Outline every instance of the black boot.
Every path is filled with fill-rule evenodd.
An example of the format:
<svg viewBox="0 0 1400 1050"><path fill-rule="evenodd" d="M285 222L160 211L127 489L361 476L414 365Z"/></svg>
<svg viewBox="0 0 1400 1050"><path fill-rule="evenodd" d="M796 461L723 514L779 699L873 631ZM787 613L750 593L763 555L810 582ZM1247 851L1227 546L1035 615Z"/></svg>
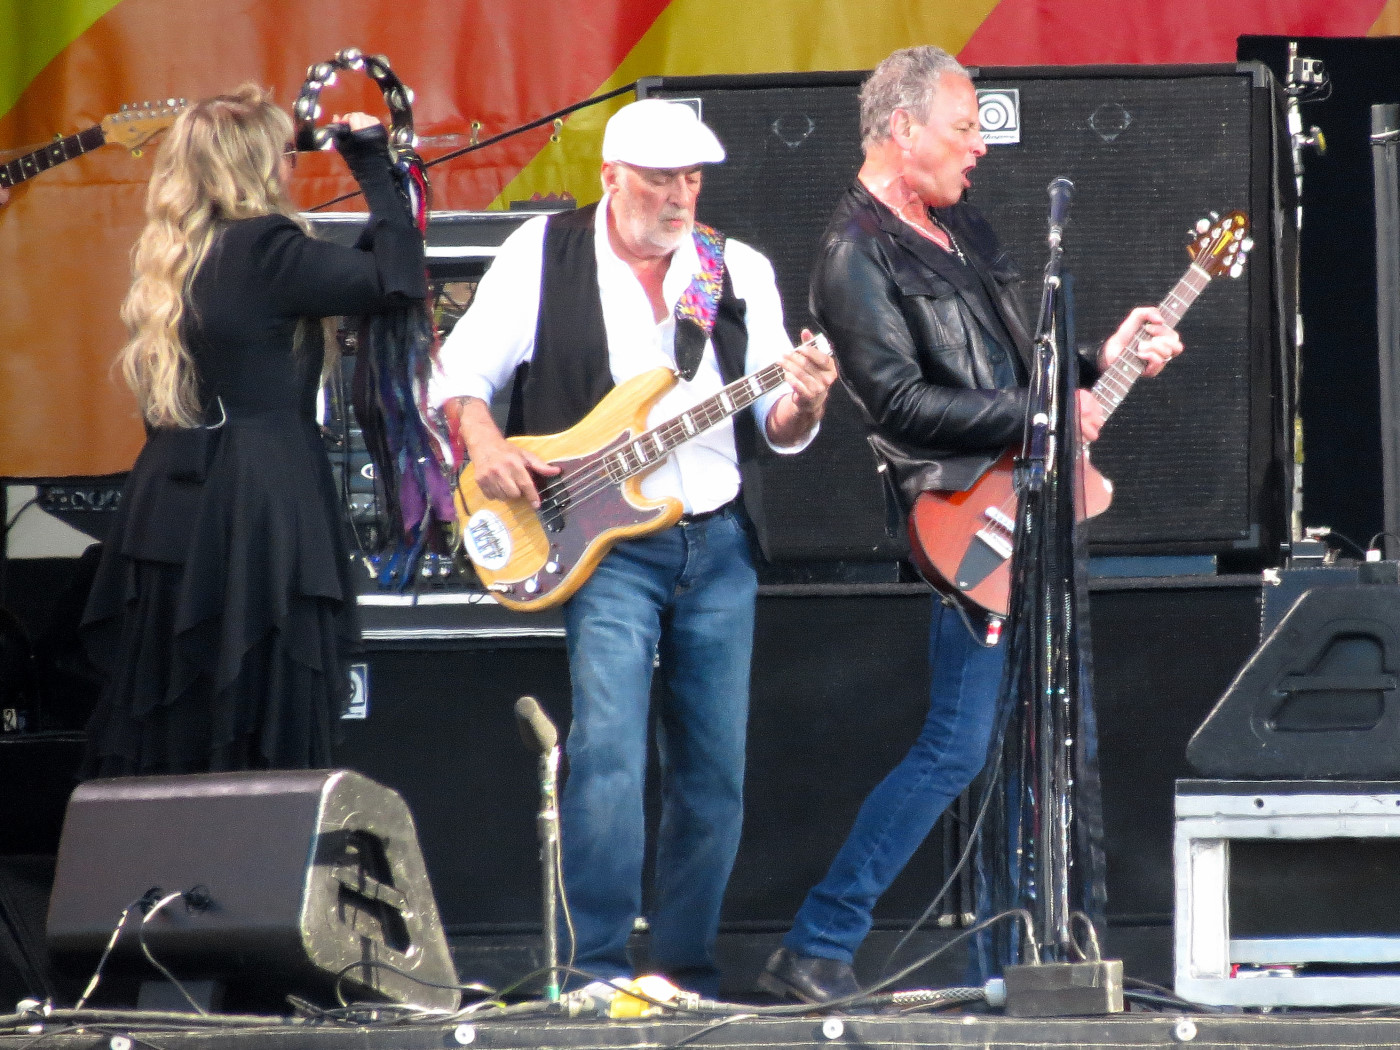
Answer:
<svg viewBox="0 0 1400 1050"><path fill-rule="evenodd" d="M850 964L834 959L801 955L782 947L771 956L756 982L760 988L780 998L792 998L809 1003L818 1004L859 994L861 990Z"/></svg>

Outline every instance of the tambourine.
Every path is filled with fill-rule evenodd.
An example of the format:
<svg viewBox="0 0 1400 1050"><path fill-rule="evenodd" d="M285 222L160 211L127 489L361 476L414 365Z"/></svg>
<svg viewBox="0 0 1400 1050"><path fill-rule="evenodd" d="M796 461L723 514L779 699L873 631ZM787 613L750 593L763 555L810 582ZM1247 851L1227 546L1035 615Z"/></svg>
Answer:
<svg viewBox="0 0 1400 1050"><path fill-rule="evenodd" d="M319 100L322 89L335 83L338 70L363 71L379 85L390 113L389 145L396 161L412 160L422 163L416 152L418 141L414 131L412 107L414 94L391 69L388 59L383 56L367 56L357 48L344 48L328 61L317 63L308 68L307 78L293 107L293 113L297 121L295 144L298 151L317 151L331 148L333 135L329 127L318 127L316 121L323 115Z"/></svg>

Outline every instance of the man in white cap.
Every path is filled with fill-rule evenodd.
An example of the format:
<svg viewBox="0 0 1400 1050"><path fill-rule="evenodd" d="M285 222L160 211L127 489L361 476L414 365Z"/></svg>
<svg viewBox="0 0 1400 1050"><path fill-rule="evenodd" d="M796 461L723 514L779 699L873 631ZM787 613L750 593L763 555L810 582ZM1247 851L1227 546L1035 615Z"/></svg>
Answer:
<svg viewBox="0 0 1400 1050"><path fill-rule="evenodd" d="M719 984L713 953L721 902L739 841L756 580L740 492L739 462L753 453L758 433L779 453L799 452L815 435L836 370L828 355L807 347L791 349L770 262L754 250L694 221L704 166L725 159L720 142L687 105L650 98L623 107L607 124L603 143L602 202L581 210L530 220L503 244L467 312L443 345L431 396L454 426L486 496L539 503L537 479L558 469L507 441L488 412L493 395L514 381L510 430L522 434L559 433L579 422L613 386L654 367L673 367L683 378L652 408L648 426L665 422L744 375L781 360L788 382L731 419L681 445L642 481L644 495L681 499L686 513L677 526L617 545L564 607L573 707L561 811L564 881L576 939L575 966L608 981L633 975L626 942L643 910L644 789L653 666L664 681L656 713L661 799L653 894L645 911L650 930L650 967L684 987L714 996Z"/></svg>

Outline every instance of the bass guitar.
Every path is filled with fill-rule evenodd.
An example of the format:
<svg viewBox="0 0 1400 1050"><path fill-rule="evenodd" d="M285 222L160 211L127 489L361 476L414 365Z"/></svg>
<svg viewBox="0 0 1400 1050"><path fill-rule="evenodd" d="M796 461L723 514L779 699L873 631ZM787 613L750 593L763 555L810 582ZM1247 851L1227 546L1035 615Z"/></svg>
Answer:
<svg viewBox="0 0 1400 1050"><path fill-rule="evenodd" d="M0 187L10 188L28 180L43 172L109 143L117 143L135 151L153 136L171 125L185 105L184 99L169 99L161 102L122 106L119 112L107 116L98 124L70 136L57 138L44 146L0 164Z"/></svg>
<svg viewBox="0 0 1400 1050"><path fill-rule="evenodd" d="M663 367L644 372L616 387L579 423L560 434L510 438L512 442L561 468L559 474L536 479L542 504L537 511L526 499L491 500L482 493L469 462L459 476L454 498L463 544L484 586L503 606L522 611L544 610L565 602L582 584L616 543L659 531L678 522L684 505L674 498L648 499L641 492L641 479L678 446L739 412L785 381L781 363L775 363L734 382L679 415L649 430L645 424L650 407L677 383L677 373ZM826 338L819 333L808 343L830 354Z"/></svg>
<svg viewBox="0 0 1400 1050"><path fill-rule="evenodd" d="M1018 501L1014 480L1016 451L1008 450L972 487L964 491L926 491L916 499L908 523L912 562L935 589L977 616L1003 618L1008 614L1010 595L1010 566ZM1212 279L1220 275L1239 276L1250 246L1247 217L1237 210L1221 218L1201 219L1188 249L1193 261L1160 305L1160 312L1173 328ZM1092 388L1092 396L1103 407L1106 419L1121 404L1144 369L1135 351L1147 336L1141 330ZM1079 520L1099 515L1110 506L1113 485L1089 463L1086 451L1082 464L1083 491L1076 504Z"/></svg>

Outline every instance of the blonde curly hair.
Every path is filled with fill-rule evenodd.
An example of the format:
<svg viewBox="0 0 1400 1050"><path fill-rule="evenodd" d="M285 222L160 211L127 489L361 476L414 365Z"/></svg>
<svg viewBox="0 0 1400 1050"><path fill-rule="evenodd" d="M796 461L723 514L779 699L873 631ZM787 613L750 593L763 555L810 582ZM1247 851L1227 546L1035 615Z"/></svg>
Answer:
<svg viewBox="0 0 1400 1050"><path fill-rule="evenodd" d="M218 232L234 221L278 212L307 228L288 195L280 160L294 130L291 119L262 88L249 82L231 92L197 102L180 114L158 150L146 198L146 224L132 251L133 280L120 312L130 336L117 361L124 377L135 394L143 416L151 426L188 428L201 424L202 412L194 363L181 337L191 285Z"/></svg>

